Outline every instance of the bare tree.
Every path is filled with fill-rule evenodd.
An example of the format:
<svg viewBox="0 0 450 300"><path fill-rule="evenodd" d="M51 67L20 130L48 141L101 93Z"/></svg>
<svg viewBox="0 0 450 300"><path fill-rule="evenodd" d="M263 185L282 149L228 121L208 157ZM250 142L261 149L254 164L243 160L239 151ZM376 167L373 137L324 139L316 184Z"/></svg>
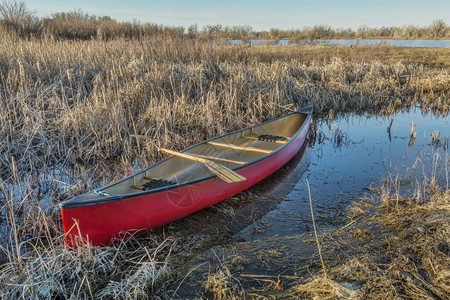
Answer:
<svg viewBox="0 0 450 300"><path fill-rule="evenodd" d="M29 9L26 5L24 1L1 0L3 1L0 4L0 23L6 30L15 32L22 36L30 35L40 30L40 20L35 16L35 12Z"/></svg>
<svg viewBox="0 0 450 300"><path fill-rule="evenodd" d="M192 38L196 38L198 34L198 26L197 24L193 24L188 27L188 37L192 39Z"/></svg>
<svg viewBox="0 0 450 300"><path fill-rule="evenodd" d="M445 36L447 32L447 24L441 19L435 19L430 26L430 30L433 36L434 37L436 38Z"/></svg>

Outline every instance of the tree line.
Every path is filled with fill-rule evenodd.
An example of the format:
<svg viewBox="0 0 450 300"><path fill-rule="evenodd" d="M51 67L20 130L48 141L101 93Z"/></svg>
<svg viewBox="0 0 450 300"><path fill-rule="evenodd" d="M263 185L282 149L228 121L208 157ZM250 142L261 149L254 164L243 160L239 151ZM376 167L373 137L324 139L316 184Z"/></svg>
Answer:
<svg viewBox="0 0 450 300"><path fill-rule="evenodd" d="M334 29L327 25L306 26L301 29L284 30L273 28L267 31L255 31L250 25L240 26L206 25L200 29L194 24L186 28L182 26L167 26L150 23L142 23L138 20L119 22L107 16L99 17L77 10L57 13L45 18L38 18L35 12L29 9L23 1L3 0L0 4L0 26L2 30L16 34L21 37L41 37L45 36L60 39L88 40L93 39L105 40L121 38L130 39L138 39L144 37L182 38L219 40L228 39L237 39L245 41L253 39L272 40L288 39L293 41L306 40L350 38L423 39L449 38L450 28L442 19L437 19L427 26L418 26L410 25L373 28L362 26L355 30L351 28L343 29L344 28Z"/></svg>

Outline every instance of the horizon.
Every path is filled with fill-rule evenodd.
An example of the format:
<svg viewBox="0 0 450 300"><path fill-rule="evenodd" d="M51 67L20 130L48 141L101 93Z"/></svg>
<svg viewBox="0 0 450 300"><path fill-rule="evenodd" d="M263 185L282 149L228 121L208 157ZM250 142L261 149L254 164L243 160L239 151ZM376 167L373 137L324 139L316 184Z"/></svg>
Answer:
<svg viewBox="0 0 450 300"><path fill-rule="evenodd" d="M207 25L240 26L251 26L254 31L267 31L273 28L282 30L297 29L319 25L327 25L335 29L348 28L355 30L363 26L373 28L406 26L410 25L421 27L430 25L435 19L441 19L448 25L450 13L450 1L432 0L425 2L416 0L408 1L397 1L379 0L379 2L346 0L341 1L323 0L314 2L303 0L296 1L280 0L274 6L272 1L263 0L257 1L253 0L245 1L230 0L227 2L196 0L189 1L169 0L163 3L159 2L140 0L131 0L127 2L99 0L94 2L83 0L76 1L36 0L24 1L28 8L36 12L36 16L41 18L48 17L56 13L73 11L80 9L85 13L100 17L107 16L120 22L136 20L143 23L151 23L168 26L180 26L187 27L197 24L200 29Z"/></svg>

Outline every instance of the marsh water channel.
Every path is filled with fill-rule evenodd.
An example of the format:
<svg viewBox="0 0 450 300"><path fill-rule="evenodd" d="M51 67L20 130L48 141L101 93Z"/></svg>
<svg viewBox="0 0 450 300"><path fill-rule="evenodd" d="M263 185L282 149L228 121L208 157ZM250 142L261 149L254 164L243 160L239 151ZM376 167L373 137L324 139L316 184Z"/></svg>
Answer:
<svg viewBox="0 0 450 300"><path fill-rule="evenodd" d="M309 275L312 261L318 261L318 253L313 234L308 188L309 184L317 229L319 233L324 230L346 226L346 210L354 201L372 194L371 189L382 185L383 180L389 177L400 179L409 183L434 175L445 188L448 175L446 167L449 122L447 117L437 117L430 113L423 113L417 108L387 117L369 117L348 115L327 121L315 121L316 134L294 159L279 171L244 193L168 226L167 230L172 232L187 227L190 237L181 242L188 244L189 254L181 254L182 265L178 271L180 278L173 286L180 298L200 296L207 274L219 272L232 274L231 278L247 290L270 286L267 280L275 280L279 274L292 278ZM415 123L416 139L410 139L410 123ZM403 192L408 193L411 185L405 184ZM289 287L289 280L283 282L284 287Z"/></svg>

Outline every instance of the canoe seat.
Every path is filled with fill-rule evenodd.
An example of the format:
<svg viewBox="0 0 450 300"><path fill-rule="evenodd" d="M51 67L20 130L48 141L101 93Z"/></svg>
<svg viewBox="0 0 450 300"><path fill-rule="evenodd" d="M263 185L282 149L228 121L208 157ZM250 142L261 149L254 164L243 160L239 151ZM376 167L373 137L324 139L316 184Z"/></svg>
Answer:
<svg viewBox="0 0 450 300"><path fill-rule="evenodd" d="M288 138L282 136L268 135L261 135L257 137L259 139L257 140L263 141L276 143L278 141L284 141L288 139Z"/></svg>
<svg viewBox="0 0 450 300"><path fill-rule="evenodd" d="M160 179L153 179L155 180L151 180L143 185L143 190L149 190L157 188L165 187L166 186L178 184L175 182L170 180Z"/></svg>
<svg viewBox="0 0 450 300"><path fill-rule="evenodd" d="M276 143L282 144L286 143L287 139L288 140L290 139L288 137L271 135L261 135L257 137L251 136L242 136L242 138L253 140L257 140L262 141Z"/></svg>
<svg viewBox="0 0 450 300"><path fill-rule="evenodd" d="M142 185L132 185L132 188L141 190L145 191L163 187L177 184L178 183L170 180L160 179L151 179L150 181Z"/></svg>

